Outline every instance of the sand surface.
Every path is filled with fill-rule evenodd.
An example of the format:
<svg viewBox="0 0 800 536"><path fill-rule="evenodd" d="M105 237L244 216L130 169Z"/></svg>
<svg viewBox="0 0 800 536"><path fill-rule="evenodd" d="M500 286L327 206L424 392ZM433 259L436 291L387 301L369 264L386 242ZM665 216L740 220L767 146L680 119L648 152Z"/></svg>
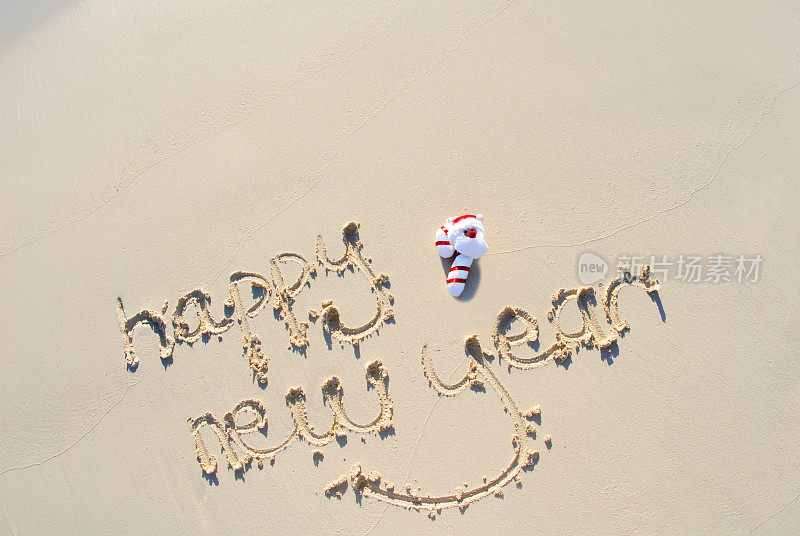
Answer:
<svg viewBox="0 0 800 536"><path fill-rule="evenodd" d="M13 0L0 9L0 425L0 534L626 534L792 534L800 524L800 367L796 271L800 255L800 8L796 2L565 5L561 2L364 3L167 3L52 1L33 6ZM625 283L612 298L620 317L603 310L615 265L602 281L586 286L578 277L578 258L587 251L611 262L621 256L761 256L758 281L693 282L661 276L658 290ZM464 294L457 300L445 291L445 269L432 242L446 217L482 212L490 250L472 266Z"/></svg>

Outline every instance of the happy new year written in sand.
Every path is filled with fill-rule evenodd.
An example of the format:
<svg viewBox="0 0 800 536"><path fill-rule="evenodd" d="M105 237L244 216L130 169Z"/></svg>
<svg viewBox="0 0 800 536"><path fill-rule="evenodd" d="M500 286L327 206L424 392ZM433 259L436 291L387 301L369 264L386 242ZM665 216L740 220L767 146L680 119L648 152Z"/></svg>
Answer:
<svg viewBox="0 0 800 536"><path fill-rule="evenodd" d="M561 288L552 296L547 318L555 328L555 341L541 352L528 356L517 355L511 348L539 341L538 321L525 310L517 307L506 307L499 313L491 335L494 352L485 351L476 334L466 338L465 351L470 358L468 368L461 380L451 385L443 382L434 369L427 345L421 349L422 372L432 387L440 396L454 396L470 388L482 390L487 384L499 398L498 410L510 417L512 425L511 442L513 456L505 469L476 486L460 487L451 493L424 494L408 485L399 491L376 470L366 471L356 463L349 473L332 480L325 490L328 496L340 496L350 483L356 493L399 506L427 511L431 517L442 508L461 507L490 495L502 496L502 486L520 479L521 470L535 466L540 452L534 446L536 429L532 419L541 419L541 409L537 406L523 413L488 364L494 355L512 368L529 369L567 360L578 347L606 349L617 342L617 334L629 329L629 323L621 318L618 309L619 292L624 286L639 287L655 298L660 288L646 266L640 274L623 276L597 290L593 287ZM171 320L167 317L168 301L160 311L146 309L127 317L122 300L118 298L118 311L127 365L133 373L140 364L133 343L134 327L148 323L158 335L161 360L170 360L176 343L193 343L212 334L220 337L238 323L244 355L257 382L267 384L268 357L262 352L261 339L253 330L249 320L259 315L270 299L277 318L282 319L289 335L289 348L304 349L308 344L308 323L299 320L293 306L297 295L310 284L316 268L297 253L281 253L269 261L270 277L253 272L235 272L231 275L223 319L215 320L210 313L211 295L198 287L177 300ZM265 460L271 461L297 437L317 448L351 432L380 435L393 427L393 409L389 391L389 373L380 359L366 366L367 385L378 393L378 417L363 425L349 419L342 402L343 387L338 377L331 377L321 385L323 396L333 413L332 425L323 433L315 432L308 422L304 390L300 387L291 388L285 397L294 425L290 434L275 446L258 449L241 436L263 432L267 425L266 405L256 398L244 399L220 419L210 412L188 419L198 460L205 475L215 474L218 464L200 431L210 429L230 468L245 472L254 459L261 468ZM358 224L352 222L343 227L344 255L337 261L330 260L322 236L316 240L316 261L327 270L341 273L348 269L362 273L376 299L374 317L354 328L343 324L339 311L330 299L323 302L320 310L308 310L309 320L321 319L321 328L326 337L355 347L394 318L388 276L374 273L371 260L363 256ZM563 330L559 319L567 303L574 301L582 319L581 329L571 332ZM292 284L286 284L281 267L289 262L300 265L300 275ZM239 285L249 285L254 300L245 305ZM603 326L596 310L597 294L602 302L604 317L611 326ZM197 325L192 330L186 317L194 307ZM519 333L508 334L515 321L525 326ZM245 414L252 419L242 425L238 419ZM549 435L540 439L549 446Z"/></svg>

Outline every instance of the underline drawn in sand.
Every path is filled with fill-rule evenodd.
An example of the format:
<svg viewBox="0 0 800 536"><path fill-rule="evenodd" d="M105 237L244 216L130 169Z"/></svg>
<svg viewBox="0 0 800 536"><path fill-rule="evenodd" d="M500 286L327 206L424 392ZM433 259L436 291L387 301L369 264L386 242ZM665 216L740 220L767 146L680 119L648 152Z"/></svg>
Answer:
<svg viewBox="0 0 800 536"><path fill-rule="evenodd" d="M536 436L536 427L527 420L541 419L541 408L537 405L522 413L509 393L487 365L494 355L484 351L476 334L465 340L465 350L470 359L468 370L461 380L453 384L446 384L438 376L433 366L427 344L422 350L422 366L424 375L437 393L443 396L455 396L472 387L481 390L486 383L494 390L513 424L512 441L513 455L508 466L494 477L484 477L482 484L471 488L467 485L446 495L426 495L414 490L407 484L404 491L397 491L393 483L384 481L378 471L365 472L359 464L354 464L349 474L332 481L325 491L329 495L340 496L342 488L349 479L356 494L374 498L390 504L420 511L426 510L431 518L443 509L457 507L463 510L471 503L490 495L503 496L502 488L512 480L520 484L519 471L532 469L539 460L539 452L530 443ZM556 328L555 343L538 355L525 358L515 356L511 351L511 347L538 340L538 322L523 309L506 307L499 314L492 335L498 357L510 367L529 369L554 361L565 361L579 346L607 348L617 340L616 332L604 333L594 309L594 287L582 287L571 289L559 289L553 296L548 318ZM631 276L630 272L609 283L602 295L605 316L614 331L621 334L629 328L629 323L619 317L618 296L622 286L635 286L643 289L655 300L660 287L658 281L651 279L649 267L645 265L640 275ZM571 299L575 299L583 319L583 325L580 331L568 333L561 328L559 318L564 306ZM521 320L525 326L522 332L512 335L506 334L515 318ZM553 439L548 435L541 439L549 449Z"/></svg>
<svg viewBox="0 0 800 536"><path fill-rule="evenodd" d="M133 342L134 327L148 323L159 336L160 358L165 362L172 359L175 343L193 344L204 337L220 336L238 322L241 333L243 353L258 384L267 384L268 357L262 351L260 338L252 329L249 321L263 310L270 298L274 312L283 320L289 335L289 347L302 352L308 345L307 331L308 323L299 321L293 308L295 298L306 286L310 286L317 269L297 253L282 253L270 260L270 277L253 272L237 271L230 275L229 295L224 302L224 317L217 321L210 312L211 295L202 289L195 289L178 299L171 320L167 318L168 302L164 302L160 310L144 309L128 318L121 297L117 301L119 322L127 365L134 372L140 363ZM317 237L316 252L317 262L327 270L342 275L349 267L363 274L376 298L376 313L369 321L357 327L349 327L342 322L339 310L330 299L323 301L321 309L308 311L309 319L314 320L321 317L322 330L326 337L358 347L361 341L374 334L385 324L394 321L393 298L388 291L389 279L385 274L377 275L370 265L372 260L363 256L358 223L350 222L342 230L345 253L338 261L330 261L323 237ZM292 284L286 284L281 267L287 263L299 264L302 272ZM245 304L239 285L249 285L253 298L252 304ZM192 307L195 311L199 323L192 330L187 320L187 312Z"/></svg>

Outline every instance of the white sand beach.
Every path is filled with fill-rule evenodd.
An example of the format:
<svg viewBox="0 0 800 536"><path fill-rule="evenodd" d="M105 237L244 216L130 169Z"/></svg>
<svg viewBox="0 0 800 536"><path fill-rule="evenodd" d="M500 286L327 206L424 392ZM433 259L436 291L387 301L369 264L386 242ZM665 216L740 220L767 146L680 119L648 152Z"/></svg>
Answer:
<svg viewBox="0 0 800 536"><path fill-rule="evenodd" d="M796 2L705 3L417 2L304 3L242 2L149 3L82 0L10 1L0 9L0 430L0 534L275 534L792 535L800 528L800 369L796 273L800 254L800 5ZM462 296L454 299L444 287L451 261L439 259L433 236L448 217L482 213L488 251L471 265ZM578 261L585 252L605 275L588 283Z"/></svg>

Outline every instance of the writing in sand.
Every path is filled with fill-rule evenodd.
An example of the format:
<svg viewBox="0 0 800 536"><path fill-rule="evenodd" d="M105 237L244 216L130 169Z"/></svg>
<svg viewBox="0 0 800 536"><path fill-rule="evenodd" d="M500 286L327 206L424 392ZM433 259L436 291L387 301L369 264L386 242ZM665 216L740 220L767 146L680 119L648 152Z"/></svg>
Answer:
<svg viewBox="0 0 800 536"><path fill-rule="evenodd" d="M421 351L422 374L438 395L452 397L470 388L491 388L498 398L498 410L510 418L512 457L505 469L473 486L466 485L448 493L426 494L406 483L398 488L375 470L368 470L355 463L349 472L334 478L324 490L328 496L341 496L350 485L356 494L400 506L427 512L433 518L442 508L465 508L472 502L491 495L502 496L505 484L520 480L520 472L539 462L535 422L541 419L541 409L537 404L523 413L488 364L493 355L510 367L528 370L568 359L578 347L606 349L617 342L617 335L630 328L628 322L619 317L618 301L622 287L639 287L656 300L660 286L646 265L638 275L625 274L598 288L590 286L560 289L552 296L547 318L556 332L552 344L533 355L519 355L518 347L539 341L538 320L523 309L509 306L500 311L491 333L491 350L484 347L476 334L466 338L465 351L471 358L462 378L454 384L444 383L435 371L427 344ZM251 272L234 272L230 277L223 318L214 319L210 312L210 295L199 287L179 298L169 319L167 301L160 311L145 309L129 317L118 298L118 314L127 366L134 373L139 363L133 341L134 327L148 323L158 335L161 360L170 360L176 343L193 343L205 336L221 336L236 324L240 333L243 354L255 379L263 384L267 382L268 358L261 350L261 340L249 323L270 301L277 318L283 319L291 348L304 349L308 344L308 322L300 321L293 307L296 296L309 284L316 268L298 253L281 253L269 261L269 276ZM303 388L291 388L285 397L294 425L292 432L274 447L256 448L245 439L250 434L263 432L267 425L266 405L256 398L244 399L220 418L210 412L188 419L198 461L204 473L212 476L219 466L200 431L209 428L229 467L236 471L246 471L254 459L261 468L264 461L271 461L297 438L317 448L351 432L362 434L381 434L393 428L393 409L389 391L389 371L380 359L366 366L366 380L378 395L378 415L369 423L357 423L349 418L342 401L343 389L339 379L333 376L322 384L322 394L333 415L329 429L323 433L309 426ZM323 302L320 309L308 311L309 321L321 320L321 328L327 337L355 347L394 318L393 298L388 291L389 277L374 273L371 260L363 255L358 223L352 222L343 227L344 255L338 260L329 259L323 237L317 237L316 262L327 270L341 273L350 268L364 276L376 299L376 312L369 321L353 327L344 324L333 301ZM567 303L574 303L583 319L578 331L564 331L559 320ZM281 268L288 263L296 263L302 268L296 280L287 284ZM243 302L241 286L249 286L253 297L250 303ZM193 310L196 326L192 330L186 317ZM541 439L548 447L552 440L548 434ZM602 314L597 313L597 302L602 302ZM512 333L512 324L524 326ZM248 422L239 422L244 415Z"/></svg>

